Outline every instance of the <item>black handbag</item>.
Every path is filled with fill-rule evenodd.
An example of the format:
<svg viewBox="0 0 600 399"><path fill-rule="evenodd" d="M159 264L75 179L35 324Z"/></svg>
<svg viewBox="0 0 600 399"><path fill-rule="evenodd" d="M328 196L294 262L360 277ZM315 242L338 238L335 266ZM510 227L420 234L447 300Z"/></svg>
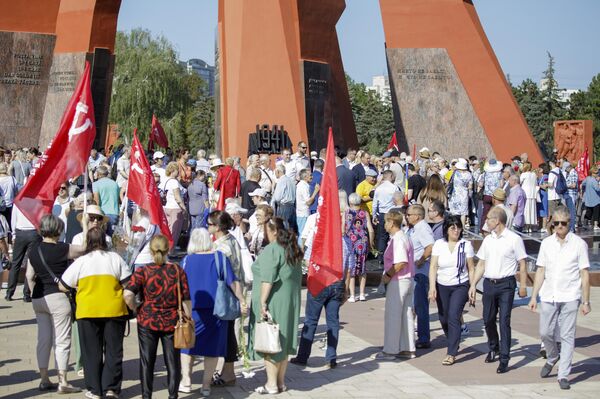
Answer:
<svg viewBox="0 0 600 399"><path fill-rule="evenodd" d="M60 280L54 273L50 268L46 262L42 252L40 246L38 246L37 251L41 261L46 270L50 275L55 283L59 284ZM76 302L75 297L76 293L74 289L70 289L66 294L69 300L71 307L71 311L72 319L75 320L76 310Z"/></svg>

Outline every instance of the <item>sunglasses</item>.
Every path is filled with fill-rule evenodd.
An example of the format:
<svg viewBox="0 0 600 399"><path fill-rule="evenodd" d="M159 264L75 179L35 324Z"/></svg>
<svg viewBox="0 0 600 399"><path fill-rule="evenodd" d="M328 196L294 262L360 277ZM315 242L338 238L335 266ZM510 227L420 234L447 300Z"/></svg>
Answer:
<svg viewBox="0 0 600 399"><path fill-rule="evenodd" d="M94 215L90 215L89 217L89 221L92 222L97 221L99 222L103 220L103 217L101 216Z"/></svg>
<svg viewBox="0 0 600 399"><path fill-rule="evenodd" d="M300 146L301 149L306 149L309 147L305 146Z"/></svg>
<svg viewBox="0 0 600 399"><path fill-rule="evenodd" d="M558 227L560 225L564 227L568 226L569 224L569 222L567 221L553 221L552 224L554 227Z"/></svg>
<svg viewBox="0 0 600 399"><path fill-rule="evenodd" d="M62 186L64 187L59 187L59 190L65 190L68 188L66 187Z"/></svg>

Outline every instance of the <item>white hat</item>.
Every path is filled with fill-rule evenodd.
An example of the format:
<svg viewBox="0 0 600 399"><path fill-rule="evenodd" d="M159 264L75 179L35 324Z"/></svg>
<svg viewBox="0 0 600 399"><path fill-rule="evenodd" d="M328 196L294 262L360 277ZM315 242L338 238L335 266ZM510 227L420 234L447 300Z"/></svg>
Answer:
<svg viewBox="0 0 600 399"><path fill-rule="evenodd" d="M252 192L248 194L250 197L254 197L257 196L265 198L267 195L266 191L265 190L261 188L257 188Z"/></svg>
<svg viewBox="0 0 600 399"><path fill-rule="evenodd" d="M214 158L212 162L211 169L218 167L223 166L225 165L220 158Z"/></svg>
<svg viewBox="0 0 600 399"><path fill-rule="evenodd" d="M461 170L468 170L468 164L467 160L463 158L459 158L455 165L455 168Z"/></svg>
<svg viewBox="0 0 600 399"><path fill-rule="evenodd" d="M401 152L399 157L400 157L401 160L405 160L407 156L406 152Z"/></svg>
<svg viewBox="0 0 600 399"><path fill-rule="evenodd" d="M487 172L497 172L501 170L502 168L502 164L495 159L493 158L491 159L485 163L484 167L484 171Z"/></svg>
<svg viewBox="0 0 600 399"><path fill-rule="evenodd" d="M231 203L227 203L225 208L225 212L231 215L236 213L243 214L247 213L248 211L247 209L243 208L236 203L234 202L229 202Z"/></svg>
<svg viewBox="0 0 600 399"><path fill-rule="evenodd" d="M154 151L153 158L154 160L164 158L164 153L160 151L156 151L155 153Z"/></svg>
<svg viewBox="0 0 600 399"><path fill-rule="evenodd" d="M378 173L372 169L369 168L365 173L366 176L371 177L377 177L378 175Z"/></svg>

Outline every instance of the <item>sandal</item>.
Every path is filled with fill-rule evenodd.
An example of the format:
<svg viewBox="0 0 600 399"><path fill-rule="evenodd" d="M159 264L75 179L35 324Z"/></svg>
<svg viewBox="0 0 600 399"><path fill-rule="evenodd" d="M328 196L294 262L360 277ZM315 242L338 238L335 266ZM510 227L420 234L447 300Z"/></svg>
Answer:
<svg viewBox="0 0 600 399"><path fill-rule="evenodd" d="M211 386L218 387L235 386L236 382L236 379L231 380L229 381L225 381L218 372L213 373L213 377L211 382Z"/></svg>
<svg viewBox="0 0 600 399"><path fill-rule="evenodd" d="M455 356L448 355L442 362L442 365L449 366L454 364L455 362Z"/></svg>
<svg viewBox="0 0 600 399"><path fill-rule="evenodd" d="M271 390L266 387L266 385L256 388L255 391L253 391L259 394L277 394L280 392L279 389Z"/></svg>
<svg viewBox="0 0 600 399"><path fill-rule="evenodd" d="M286 392L288 390L287 386L283 385L282 386L278 386L278 392L281 393Z"/></svg>

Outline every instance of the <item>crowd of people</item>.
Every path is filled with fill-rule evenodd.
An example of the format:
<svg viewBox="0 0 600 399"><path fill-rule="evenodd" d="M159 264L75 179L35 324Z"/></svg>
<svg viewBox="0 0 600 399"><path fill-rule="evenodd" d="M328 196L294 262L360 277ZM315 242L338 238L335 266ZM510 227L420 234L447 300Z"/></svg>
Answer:
<svg viewBox="0 0 600 399"><path fill-rule="evenodd" d="M10 269L5 299L12 301L22 266L27 268L22 300L32 303L38 326L37 358L40 375L39 389L70 393L82 391L68 382L69 358L74 351L75 371L85 378L86 398L119 397L122 379L123 343L128 319L137 317L142 397L151 398L158 341L162 346L168 374L169 398L192 391L192 369L195 355L205 358L200 396L210 396L212 388L236 384L234 366L241 356L264 361L267 381L255 391L271 395L287 390L285 377L288 361L299 366L307 365L321 309L325 309L327 328L326 359L330 368L336 368L341 305L368 300L366 287L368 266L380 274L385 301L383 350L372 357L379 360L412 359L431 345L429 302L435 302L448 348L442 364L449 367L457 361L460 338L470 332L462 316L465 305L477 302L477 283L483 278L483 317L489 350L484 362L499 362L497 373L507 373L511 346L510 316L516 289L520 297L527 297L527 257L522 235L537 232L543 235L529 308L539 309L541 341L548 360L540 374L546 378L559 360L559 387L568 389L577 312L590 313L588 244L574 233L578 229L600 230L600 176L596 165L583 180L569 161L557 159L533 167L525 153L506 161L467 157L448 160L424 147L413 157L393 148L376 157L361 149L335 153L342 232L342 278L316 294L307 292L303 329L298 332L301 309L301 281L311 254L317 224L320 186L323 178L326 150L309 153L307 143L300 141L295 152L285 148L279 158L257 153L249 156L244 166L239 156L223 159L199 149L193 158L188 149L158 151L148 154L174 245L170 244L145 211L127 198L130 150L127 144L89 153L88 177L76 177L62 184L52 210L36 228L13 203L40 155L36 149L0 150L0 254L4 269ZM256 325L267 317L279 324L280 351L271 355L255 350ZM228 286L239 303L240 315L234 320L222 320L213 313L219 282ZM175 348L174 335L182 310L195 323L195 346L183 349ZM48 367L52 347L59 376L58 385L50 381ZM477 252L468 236L484 238ZM224 359L222 368L217 369L219 357Z"/></svg>

